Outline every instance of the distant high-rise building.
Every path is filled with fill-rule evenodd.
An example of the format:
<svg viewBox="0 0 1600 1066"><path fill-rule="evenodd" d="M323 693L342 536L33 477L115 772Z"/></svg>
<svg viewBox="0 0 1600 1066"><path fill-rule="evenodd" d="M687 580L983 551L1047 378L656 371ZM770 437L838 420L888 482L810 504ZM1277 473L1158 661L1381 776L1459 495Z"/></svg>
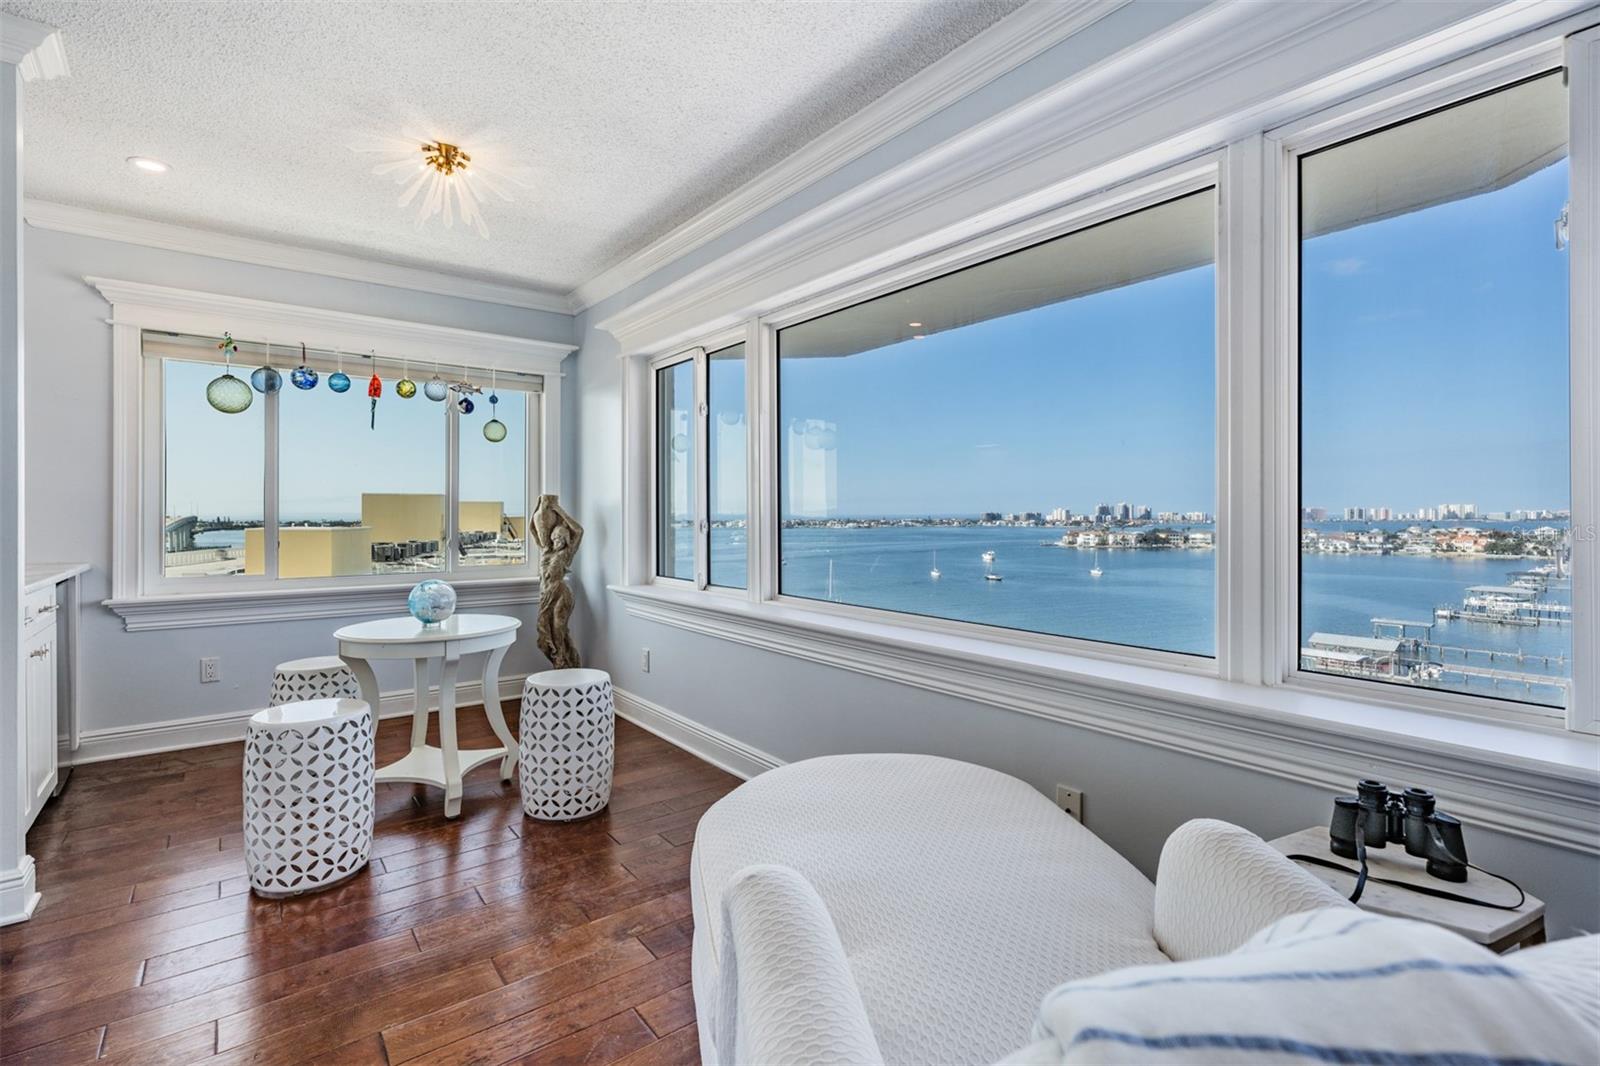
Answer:
<svg viewBox="0 0 1600 1066"><path fill-rule="evenodd" d="M1132 509L1130 504L1126 502L1119 502L1116 506L1115 513L1116 518L1122 521L1126 521L1130 519L1132 515Z"/></svg>
<svg viewBox="0 0 1600 1066"><path fill-rule="evenodd" d="M1049 513L1049 521L1056 523L1065 523L1069 521L1071 517L1071 511L1064 507L1057 507Z"/></svg>

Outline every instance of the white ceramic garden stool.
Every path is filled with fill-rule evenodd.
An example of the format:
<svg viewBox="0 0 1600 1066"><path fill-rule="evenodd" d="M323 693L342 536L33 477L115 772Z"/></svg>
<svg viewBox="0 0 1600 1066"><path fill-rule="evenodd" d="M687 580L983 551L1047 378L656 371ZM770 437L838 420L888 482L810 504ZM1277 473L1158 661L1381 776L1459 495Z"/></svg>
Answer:
<svg viewBox="0 0 1600 1066"><path fill-rule="evenodd" d="M538 673L527 677L521 701L519 737L520 784L523 810L527 816L544 821L569 821L600 812L609 802L614 770L615 727L612 685L608 673L590 669L564 669Z"/></svg>
<svg viewBox="0 0 1600 1066"><path fill-rule="evenodd" d="M318 699L361 699L362 695L355 675L340 657L331 655L294 660L275 665L268 705L273 707L288 703Z"/></svg>
<svg viewBox="0 0 1600 1066"><path fill-rule="evenodd" d="M285 704L258 712L249 720L245 749L243 798L245 862L250 886L256 893L271 898L291 896L330 886L358 872L368 863L372 846L375 798L373 729L369 704L357 699L322 699Z"/></svg>

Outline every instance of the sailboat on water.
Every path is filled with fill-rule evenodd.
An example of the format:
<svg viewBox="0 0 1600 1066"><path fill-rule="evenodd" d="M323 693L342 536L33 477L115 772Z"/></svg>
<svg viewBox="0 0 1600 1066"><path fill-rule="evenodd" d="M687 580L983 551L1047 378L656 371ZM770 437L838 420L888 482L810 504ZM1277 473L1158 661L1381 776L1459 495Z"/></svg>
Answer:
<svg viewBox="0 0 1600 1066"><path fill-rule="evenodd" d="M992 582L999 582L1003 580L1002 576L994 572L993 567L994 555L993 551L984 552L984 560L986 569L985 580Z"/></svg>
<svg viewBox="0 0 1600 1066"><path fill-rule="evenodd" d="M1100 566L1098 549L1095 553L1094 565L1089 572L1091 577L1102 577L1103 571Z"/></svg>
<svg viewBox="0 0 1600 1066"><path fill-rule="evenodd" d="M940 579L942 575L937 563L937 550L933 551L933 564L930 573L930 578L934 580Z"/></svg>

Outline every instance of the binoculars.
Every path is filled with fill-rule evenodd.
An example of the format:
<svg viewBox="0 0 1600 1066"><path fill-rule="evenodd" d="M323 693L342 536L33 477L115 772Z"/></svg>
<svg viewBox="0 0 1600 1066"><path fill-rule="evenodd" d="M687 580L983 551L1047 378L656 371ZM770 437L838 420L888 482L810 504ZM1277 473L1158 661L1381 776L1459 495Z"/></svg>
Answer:
<svg viewBox="0 0 1600 1066"><path fill-rule="evenodd" d="M1381 781L1365 780L1358 783L1358 795L1336 797L1330 829L1331 849L1335 855L1354 860L1363 860L1362 847L1383 848L1389 843L1402 844L1407 853L1425 859L1427 873L1444 881L1463 882L1467 879L1467 855L1460 820L1435 808L1435 796L1428 790L1410 787L1401 792L1391 792Z"/></svg>

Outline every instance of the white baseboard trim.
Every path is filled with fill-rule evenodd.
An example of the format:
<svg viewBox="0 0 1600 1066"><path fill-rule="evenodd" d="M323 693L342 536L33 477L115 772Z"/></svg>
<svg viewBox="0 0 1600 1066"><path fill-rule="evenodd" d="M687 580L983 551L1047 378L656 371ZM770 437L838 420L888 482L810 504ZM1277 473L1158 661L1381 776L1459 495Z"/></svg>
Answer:
<svg viewBox="0 0 1600 1066"><path fill-rule="evenodd" d="M18 867L0 872L0 926L23 922L30 918L41 897L36 887L34 861L31 856L23 854Z"/></svg>
<svg viewBox="0 0 1600 1066"><path fill-rule="evenodd" d="M79 749L70 758L70 765L80 765L114 759L201 747L244 740L248 720L260 708L130 726L82 731ZM412 689L384 692L380 699L379 717L384 719L411 715ZM482 704L481 681L461 682L457 688L457 707ZM520 696L526 674L502 676L499 682L500 696L503 701ZM437 689L430 687L430 707L437 709Z"/></svg>
<svg viewBox="0 0 1600 1066"><path fill-rule="evenodd" d="M743 743L732 737L699 723L635 694L619 689L614 689L615 710L618 716L744 780L784 764L784 760Z"/></svg>

